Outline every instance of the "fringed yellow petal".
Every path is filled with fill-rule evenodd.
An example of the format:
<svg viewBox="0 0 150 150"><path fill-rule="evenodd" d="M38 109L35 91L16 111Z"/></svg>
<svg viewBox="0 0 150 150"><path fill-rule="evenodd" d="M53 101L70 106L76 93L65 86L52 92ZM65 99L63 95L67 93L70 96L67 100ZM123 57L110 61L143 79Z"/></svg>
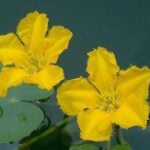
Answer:
<svg viewBox="0 0 150 150"><path fill-rule="evenodd" d="M141 99L141 98L136 96L133 94L128 97L128 99L126 96L126 98L118 110L113 114L112 114L111 118L112 122L117 124L121 126L123 128L129 128L135 126L139 126L143 128L145 128L146 127L149 114L149 107L147 102L142 100Z"/></svg>
<svg viewBox="0 0 150 150"><path fill-rule="evenodd" d="M26 80L27 83L38 84L39 87L45 89L49 90L51 89L62 80L64 79L64 76L62 68L58 66L50 65L43 68L43 69L36 74L31 76L31 77Z"/></svg>
<svg viewBox="0 0 150 150"><path fill-rule="evenodd" d="M29 57L25 51L24 47L14 33L8 33L10 34L2 35L0 37L0 61L3 65L14 64L17 66L25 67L25 66L29 65Z"/></svg>
<svg viewBox="0 0 150 150"><path fill-rule="evenodd" d="M121 71L120 73L119 80L117 85L117 89L118 93L122 96L126 96L126 97L132 93L134 92L137 96L142 98L144 100L148 98L149 89L150 77L150 69L147 67L139 68L135 66L133 66L128 69L124 71Z"/></svg>
<svg viewBox="0 0 150 150"><path fill-rule="evenodd" d="M96 90L89 84L87 80L81 77L80 78L72 79L74 80L69 80L65 82L59 87L57 91L57 95L58 103L63 111L67 114L71 116L74 115L76 115L85 109L90 108L97 108L98 106L99 100L99 96Z"/></svg>
<svg viewBox="0 0 150 150"><path fill-rule="evenodd" d="M89 57L87 65L87 71L89 74L89 80L102 92L112 92L114 90L116 81L117 79L117 73L119 70L119 68L116 61L115 56L113 53L106 51L108 50L102 47L99 47L88 53Z"/></svg>
<svg viewBox="0 0 150 150"><path fill-rule="evenodd" d="M28 76L28 74L23 70L18 68L12 67L4 67L0 73L0 96L5 96L7 92L8 89L13 86L17 86L21 84Z"/></svg>
<svg viewBox="0 0 150 150"><path fill-rule="evenodd" d="M26 46L27 47L29 52L32 56L32 57L37 58L41 58L43 54L43 44L45 35L48 28L48 19L46 15L47 14L42 13L40 14L39 12L35 11L36 12L29 13L26 17L21 20L18 26L17 30L17 34L18 34L20 38Z"/></svg>
<svg viewBox="0 0 150 150"><path fill-rule="evenodd" d="M45 41L45 49L46 49L44 57L45 57L45 63L48 64L52 63L56 63L57 60L59 56L64 50L68 48L68 45L70 40L72 36L72 32L68 29L63 27L64 26L54 26L49 30L48 35Z"/></svg>
<svg viewBox="0 0 150 150"><path fill-rule="evenodd" d="M83 140L101 141L109 141L112 133L112 129L110 120L109 115L109 113L103 112L98 109L91 109L84 111L80 113L79 112L78 119L78 124L81 131L80 135Z"/></svg>

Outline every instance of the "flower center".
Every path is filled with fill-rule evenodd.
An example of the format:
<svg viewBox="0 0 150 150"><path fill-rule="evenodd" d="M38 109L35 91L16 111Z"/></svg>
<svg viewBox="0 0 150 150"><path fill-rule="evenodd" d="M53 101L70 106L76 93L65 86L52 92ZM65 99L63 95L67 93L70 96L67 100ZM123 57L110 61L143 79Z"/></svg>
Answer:
<svg viewBox="0 0 150 150"><path fill-rule="evenodd" d="M31 58L31 64L27 69L27 71L31 74L33 74L37 72L42 69L43 65L41 60L38 60L34 58Z"/></svg>
<svg viewBox="0 0 150 150"><path fill-rule="evenodd" d="M107 93L105 94L101 94L100 99L100 109L107 112L114 112L118 109L120 105L120 101L116 94L117 93L110 93L112 94Z"/></svg>

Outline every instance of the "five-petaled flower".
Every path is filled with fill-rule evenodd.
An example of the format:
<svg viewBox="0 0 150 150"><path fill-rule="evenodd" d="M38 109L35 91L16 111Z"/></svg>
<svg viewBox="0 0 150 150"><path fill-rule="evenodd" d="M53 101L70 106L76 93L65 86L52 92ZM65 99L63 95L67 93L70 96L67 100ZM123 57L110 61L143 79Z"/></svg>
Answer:
<svg viewBox="0 0 150 150"><path fill-rule="evenodd" d="M120 70L118 65L117 65L115 57L113 53L107 51L107 49L98 46L98 48L88 53L89 57L87 65L87 71L89 74L88 78L81 77L64 82L59 88L57 92L58 103L63 111L67 114L71 116L77 116L77 120L79 127L81 131L81 138L85 140L102 141L109 140L111 136L112 132L112 124L116 124L121 126L123 128L127 128L135 126L139 126L145 128L147 123L149 111L149 107L146 101L148 97L148 92L150 77L150 71L148 67L139 68L135 66L131 66L128 70Z"/></svg>
<svg viewBox="0 0 150 150"><path fill-rule="evenodd" d="M48 19L46 15L47 14L36 12L29 13L26 17L22 19L17 27L17 31L16 34L12 33L5 34L0 36L0 61L3 65L3 68L0 74L0 96L5 96L9 87L16 86L22 83L26 83L37 84L39 87L44 88L49 90L64 78L63 70L59 66L55 65L59 56L68 46L68 44L72 36L72 32L68 29L67 29L62 26L53 26L47 33L48 25Z"/></svg>

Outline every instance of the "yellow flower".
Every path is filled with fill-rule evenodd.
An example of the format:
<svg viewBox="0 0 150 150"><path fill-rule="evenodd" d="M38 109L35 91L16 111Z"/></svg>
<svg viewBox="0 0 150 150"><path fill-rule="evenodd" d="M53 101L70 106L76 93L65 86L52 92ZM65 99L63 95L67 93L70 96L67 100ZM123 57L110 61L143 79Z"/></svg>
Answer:
<svg viewBox="0 0 150 150"><path fill-rule="evenodd" d="M81 77L64 82L59 88L57 92L58 103L63 111L67 114L71 116L77 116L77 121L81 132L80 137L85 140L102 141L109 140L111 136L112 132L112 124L118 124L123 128L127 128L135 126L139 126L145 129L148 118L149 108L146 100L148 97L148 90L150 78L150 71L148 67L139 68L135 66L131 66L128 70L120 70L118 65L117 65L115 57L113 53L107 51L107 49L100 47L88 53L89 57L87 65L87 71L89 74L88 78Z"/></svg>
<svg viewBox="0 0 150 150"><path fill-rule="evenodd" d="M16 35L15 33L9 33L5 35L0 35L0 61L3 65L3 69L0 73L0 96L5 96L7 91L9 87L18 85L22 83L26 83L37 84L40 88L44 88L49 90L63 79L64 79L63 69L55 64L59 56L68 46L68 44L72 36L72 32L68 29L67 29L62 26L53 26L48 32L48 19L46 14L35 11L30 13L18 23Z"/></svg>

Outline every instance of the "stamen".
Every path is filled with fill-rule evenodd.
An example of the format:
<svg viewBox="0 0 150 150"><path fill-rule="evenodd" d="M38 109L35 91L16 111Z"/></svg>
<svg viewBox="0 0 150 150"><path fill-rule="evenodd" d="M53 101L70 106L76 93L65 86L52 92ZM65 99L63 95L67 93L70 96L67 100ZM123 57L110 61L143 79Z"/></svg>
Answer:
<svg viewBox="0 0 150 150"><path fill-rule="evenodd" d="M32 74L33 74L39 71L39 69L40 71L42 67L43 69L43 65L41 60L38 60L34 58L31 58L31 65L26 68L28 70L26 71Z"/></svg>
<svg viewBox="0 0 150 150"><path fill-rule="evenodd" d="M100 109L107 112L112 112L116 111L119 107L120 106L120 102L119 99L115 93L111 93L110 95L110 93L106 93L106 94L101 95L100 100L100 104L99 102L100 106Z"/></svg>

